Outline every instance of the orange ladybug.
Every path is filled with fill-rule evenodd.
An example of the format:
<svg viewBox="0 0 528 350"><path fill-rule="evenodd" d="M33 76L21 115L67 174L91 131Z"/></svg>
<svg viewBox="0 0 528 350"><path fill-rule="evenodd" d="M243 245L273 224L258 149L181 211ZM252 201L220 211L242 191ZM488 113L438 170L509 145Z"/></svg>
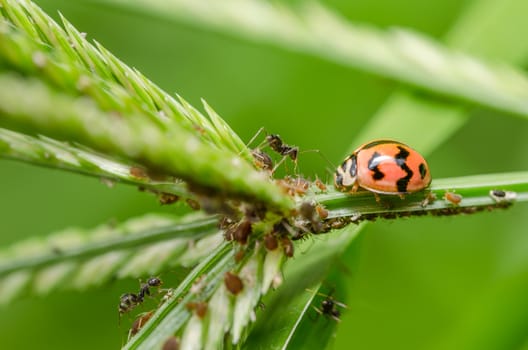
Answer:
<svg viewBox="0 0 528 350"><path fill-rule="evenodd" d="M381 139L371 141L362 145L349 156L344 161L337 169L334 176L334 183L337 190L344 192L356 192L360 187L375 193L401 196L408 193L418 192L428 187L431 182L431 175L426 161L419 153L401 142L390 140Z"/></svg>

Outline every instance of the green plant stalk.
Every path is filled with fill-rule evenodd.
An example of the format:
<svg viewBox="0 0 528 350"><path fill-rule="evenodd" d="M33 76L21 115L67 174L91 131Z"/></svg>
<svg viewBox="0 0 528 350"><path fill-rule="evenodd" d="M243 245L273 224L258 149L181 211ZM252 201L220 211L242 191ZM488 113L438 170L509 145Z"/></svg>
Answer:
<svg viewBox="0 0 528 350"><path fill-rule="evenodd" d="M29 252L22 249L14 253L12 247L5 248L0 256L0 278L16 271L27 269L38 269L51 265L74 260L85 259L122 249L136 248L157 242L178 238L198 239L218 232L217 223L217 218L213 216L195 220L191 222L173 223L163 226L146 227L132 234L125 227L119 226L108 232L103 238L97 229L93 232L100 239L92 239L88 236L76 244L65 246L67 247L54 246L44 241L38 246L39 253L35 254L35 246ZM60 238L57 243L61 242Z"/></svg>
<svg viewBox="0 0 528 350"><path fill-rule="evenodd" d="M101 3L107 3L151 13L170 20L184 21L197 25L227 32L254 40L266 42L293 50L308 53L341 64L397 80L424 90L525 117L528 117L528 79L521 70L505 65L487 63L458 51L453 51L422 35L401 29L381 30L363 25L355 25L316 2L308 2L294 10L283 5L254 0L241 3L235 0L218 2L212 0L198 3L192 0L160 1L136 1L132 3L121 0L100 0ZM258 21L251 15L259 13Z"/></svg>
<svg viewBox="0 0 528 350"><path fill-rule="evenodd" d="M165 130L158 128L137 115L130 115L125 119L101 111L87 98L75 98L54 91L40 81L2 73L0 77L0 112L3 116L0 126L5 126L25 129L30 128L35 132L59 139L82 144L102 152L113 154L137 162L162 173L173 175L208 189L226 195L257 199L280 211L289 211L294 203L267 179L265 174L258 172L243 159L229 152L211 148L175 124Z"/></svg>
<svg viewBox="0 0 528 350"><path fill-rule="evenodd" d="M193 197L187 189L184 183L179 180L168 177L160 179L151 177L148 170L136 164L127 164L91 150L84 149L41 136L34 137L0 128L0 157L30 163L35 165L64 170L95 177L115 182L121 182L150 190L156 193L168 193L183 197Z"/></svg>
<svg viewBox="0 0 528 350"><path fill-rule="evenodd" d="M433 181L429 189L423 192L406 195L404 199L394 196L379 195L381 203L377 202L374 195L370 192L362 191L351 194L345 194L331 189L327 193L316 196L318 202L323 205L329 212L329 218L370 214L377 214L381 216L393 213L405 213L421 215L425 212L440 213L445 209L488 207L508 203L528 201L528 172L516 172L514 173L503 173L439 179ZM489 193L494 190L510 191L511 199L507 200L496 199ZM443 198L447 191L462 196L461 202L456 205ZM428 193L432 193L435 199L427 201L426 197Z"/></svg>
<svg viewBox="0 0 528 350"><path fill-rule="evenodd" d="M75 95L90 96L102 110L118 113L125 116L129 114L141 114L145 119L162 128L167 125L177 124L196 136L220 149L229 150L252 162L250 152L235 132L204 103L210 118L209 120L180 97L180 103L134 69L127 66L97 42L93 45L63 17L64 30L31 1L1 0L0 17L3 21L0 27L0 60L12 69L33 76L38 76L60 90Z"/></svg>

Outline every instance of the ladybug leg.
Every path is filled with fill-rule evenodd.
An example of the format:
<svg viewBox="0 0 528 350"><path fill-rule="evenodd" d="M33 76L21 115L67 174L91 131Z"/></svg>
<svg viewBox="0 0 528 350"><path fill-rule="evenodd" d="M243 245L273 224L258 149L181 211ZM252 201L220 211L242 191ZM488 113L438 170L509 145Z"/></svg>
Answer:
<svg viewBox="0 0 528 350"><path fill-rule="evenodd" d="M399 194L398 195L401 200L403 200L405 199L405 194L404 193L401 193Z"/></svg>
<svg viewBox="0 0 528 350"><path fill-rule="evenodd" d="M350 191L350 193L354 193L358 191L359 189L359 185L357 181L353 184L353 185Z"/></svg>
<svg viewBox="0 0 528 350"><path fill-rule="evenodd" d="M381 198L378 193L373 192L373 194L377 203L380 204L382 204Z"/></svg>

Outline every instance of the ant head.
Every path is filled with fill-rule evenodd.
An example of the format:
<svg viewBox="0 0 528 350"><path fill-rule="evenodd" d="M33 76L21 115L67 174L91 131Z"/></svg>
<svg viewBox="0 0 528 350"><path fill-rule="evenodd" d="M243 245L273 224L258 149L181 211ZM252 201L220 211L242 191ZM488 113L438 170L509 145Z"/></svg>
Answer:
<svg viewBox="0 0 528 350"><path fill-rule="evenodd" d="M266 142L273 148L272 144L273 145L281 145L284 143L278 134L270 134L266 136Z"/></svg>
<svg viewBox="0 0 528 350"><path fill-rule="evenodd" d="M325 311L329 312L333 309L334 305L334 302L332 298L330 297L328 297L321 302L321 307L322 305L323 311Z"/></svg>

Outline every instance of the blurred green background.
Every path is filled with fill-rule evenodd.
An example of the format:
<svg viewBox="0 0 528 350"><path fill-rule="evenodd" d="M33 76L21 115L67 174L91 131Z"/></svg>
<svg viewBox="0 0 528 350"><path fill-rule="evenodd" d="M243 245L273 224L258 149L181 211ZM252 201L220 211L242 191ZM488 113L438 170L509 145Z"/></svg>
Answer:
<svg viewBox="0 0 528 350"><path fill-rule="evenodd" d="M528 204L522 203L508 210L463 217L410 219L369 225L358 241L359 262L343 273L349 286L347 305L334 347L340 349L528 349L528 296L528 237ZM205 98L244 140L249 140L260 127L279 134L289 143L305 149L320 149L334 164L339 162L365 123L380 107L398 84L313 57L182 24L178 24L85 1L47 1L35 1L56 19L59 10L81 31L100 42L126 63L137 68L167 91L177 92L195 106L200 106L200 98ZM176 212L182 207L160 207L155 198L123 184L110 189L94 179L0 159L0 245L6 245L29 236L41 235L73 225L89 227L111 220L120 220L151 211ZM123 341L129 319L120 328L117 321L117 301L121 293L137 288L137 280L118 281L88 292L60 292L45 298L22 300L0 310L0 344L3 349L117 349ZM528 169L528 123L519 118L481 110L473 110L470 121L428 158L434 178ZM441 39L458 17L472 5L472 1L447 0L361 1L335 0L324 2L352 21L382 27L403 26ZM308 153L301 157L300 166L305 175L331 179L324 169L328 166L316 155ZM177 280L176 272L168 272L162 276L166 281Z"/></svg>

